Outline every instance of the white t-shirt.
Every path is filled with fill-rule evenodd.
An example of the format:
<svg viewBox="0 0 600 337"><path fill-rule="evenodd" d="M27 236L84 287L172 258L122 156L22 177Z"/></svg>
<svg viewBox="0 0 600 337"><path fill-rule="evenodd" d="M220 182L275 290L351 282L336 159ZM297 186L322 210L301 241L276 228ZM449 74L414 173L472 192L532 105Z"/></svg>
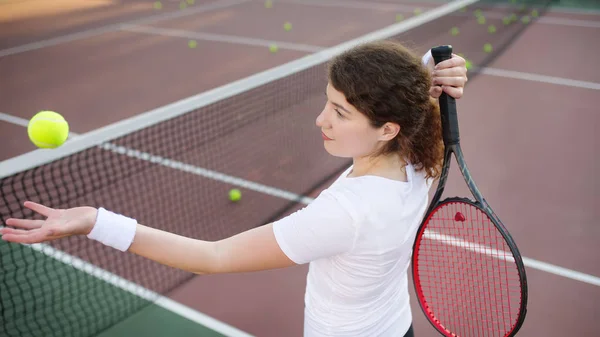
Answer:
<svg viewBox="0 0 600 337"><path fill-rule="evenodd" d="M357 336L403 336L411 325L412 315L410 310L407 273L411 257L413 243L418 227L427 207L430 181L424 179L424 173L416 172L413 166L407 165L407 183L376 176L347 177L352 168L347 169L330 187L325 190L308 206L274 223L273 228L276 239L282 250L290 259L299 264L309 263L305 301L304 337Z"/></svg>

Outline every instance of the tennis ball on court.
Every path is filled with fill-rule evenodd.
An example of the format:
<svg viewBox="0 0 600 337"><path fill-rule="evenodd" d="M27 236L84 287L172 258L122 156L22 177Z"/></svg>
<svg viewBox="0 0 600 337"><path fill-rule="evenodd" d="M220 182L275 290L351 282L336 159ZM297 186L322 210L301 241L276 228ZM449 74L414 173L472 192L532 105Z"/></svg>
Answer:
<svg viewBox="0 0 600 337"><path fill-rule="evenodd" d="M181 1L179 7L182 10L187 8L187 3L185 1Z"/></svg>
<svg viewBox="0 0 600 337"><path fill-rule="evenodd" d="M479 16L477 19L478 23L481 24L485 24L486 22L486 18L483 16Z"/></svg>
<svg viewBox="0 0 600 337"><path fill-rule="evenodd" d="M512 22L516 22L517 18L517 15L513 13L513 14L510 15L510 19Z"/></svg>
<svg viewBox="0 0 600 337"><path fill-rule="evenodd" d="M162 3L159 1L154 2L154 5L153 5L155 9L159 10L162 9Z"/></svg>
<svg viewBox="0 0 600 337"><path fill-rule="evenodd" d="M488 32L492 34L496 32L497 30L495 26L496 25L492 25L488 26Z"/></svg>
<svg viewBox="0 0 600 337"><path fill-rule="evenodd" d="M273 3L272 2L271 0L266 0L264 4L265 8L272 8Z"/></svg>
<svg viewBox="0 0 600 337"><path fill-rule="evenodd" d="M29 138L33 144L40 148L55 148L60 146L67 140L69 132L69 126L66 120L58 113L51 111L40 111L29 121L27 130Z"/></svg>
<svg viewBox="0 0 600 337"><path fill-rule="evenodd" d="M421 14L422 13L422 9L420 8L416 8L414 11L414 15L417 16Z"/></svg>
<svg viewBox="0 0 600 337"><path fill-rule="evenodd" d="M273 45L272 43L269 47L270 52L275 53L278 51L278 47L277 45L273 43Z"/></svg>
<svg viewBox="0 0 600 337"><path fill-rule="evenodd" d="M396 17L396 21L399 22L404 20L404 16L401 14L397 14Z"/></svg>
<svg viewBox="0 0 600 337"><path fill-rule="evenodd" d="M537 17L539 16L539 12L535 9L533 9L531 13L532 18L533 17Z"/></svg>
<svg viewBox="0 0 600 337"><path fill-rule="evenodd" d="M504 25L509 25L511 22L511 18L509 17L504 17L503 20Z"/></svg>
<svg viewBox="0 0 600 337"><path fill-rule="evenodd" d="M197 47L197 41L193 40L189 40L191 41L188 41L188 47L193 49Z"/></svg>
<svg viewBox="0 0 600 337"><path fill-rule="evenodd" d="M187 2L190 6L191 5L195 4L195 0L187 0Z"/></svg>
<svg viewBox="0 0 600 337"><path fill-rule="evenodd" d="M491 53L493 49L492 50L492 45L490 43L486 43L483 48L484 52L489 53Z"/></svg>
<svg viewBox="0 0 600 337"><path fill-rule="evenodd" d="M522 23L527 24L530 22L530 17L528 16L523 16L521 19Z"/></svg>
<svg viewBox="0 0 600 337"><path fill-rule="evenodd" d="M477 17L478 17L482 15L482 13L481 9L477 9L474 11L474 15Z"/></svg>
<svg viewBox="0 0 600 337"><path fill-rule="evenodd" d="M286 22L285 24L284 22L284 30L289 31L292 29L292 24L290 22Z"/></svg>
<svg viewBox="0 0 600 337"><path fill-rule="evenodd" d="M231 189L229 192L229 199L232 201L239 201L241 198L241 191L238 189Z"/></svg>
<svg viewBox="0 0 600 337"><path fill-rule="evenodd" d="M451 29L451 35L454 36L459 35L459 29L458 27L454 27L452 28Z"/></svg>

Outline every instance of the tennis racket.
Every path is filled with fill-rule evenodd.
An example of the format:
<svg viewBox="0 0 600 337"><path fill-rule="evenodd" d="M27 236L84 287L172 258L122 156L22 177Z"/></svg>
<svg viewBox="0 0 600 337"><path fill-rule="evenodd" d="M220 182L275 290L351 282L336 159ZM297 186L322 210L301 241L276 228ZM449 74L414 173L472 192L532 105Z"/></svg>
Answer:
<svg viewBox="0 0 600 337"><path fill-rule="evenodd" d="M443 165L438 187L417 233L413 248L412 271L414 285L419 304L430 323L444 336L473 337L502 337L515 336L525 320L528 293L525 269L518 248L510 235L477 188L467 167L460 145L457 113L455 99L443 93L439 99L445 150ZM453 153L464 179L474 199L463 197L450 197L440 200L445 187ZM436 64L452 57L452 46L440 46L432 49L432 55Z"/></svg>

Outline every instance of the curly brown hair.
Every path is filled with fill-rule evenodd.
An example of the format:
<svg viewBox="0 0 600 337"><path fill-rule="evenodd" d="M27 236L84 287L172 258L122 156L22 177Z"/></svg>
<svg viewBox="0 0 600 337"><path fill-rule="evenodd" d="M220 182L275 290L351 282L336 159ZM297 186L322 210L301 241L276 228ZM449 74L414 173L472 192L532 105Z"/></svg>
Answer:
<svg viewBox="0 0 600 337"><path fill-rule="evenodd" d="M444 152L439 107L436 100L430 96L431 76L428 70L422 65L420 57L401 44L390 41L378 41L360 45L342 53L331 60L328 66L328 76L330 84L338 91L344 94L347 101L370 120L372 126L378 128L389 122L400 124L400 130L395 139L387 142L376 155L396 153L409 162L419 171L425 170L427 178L439 178Z"/></svg>

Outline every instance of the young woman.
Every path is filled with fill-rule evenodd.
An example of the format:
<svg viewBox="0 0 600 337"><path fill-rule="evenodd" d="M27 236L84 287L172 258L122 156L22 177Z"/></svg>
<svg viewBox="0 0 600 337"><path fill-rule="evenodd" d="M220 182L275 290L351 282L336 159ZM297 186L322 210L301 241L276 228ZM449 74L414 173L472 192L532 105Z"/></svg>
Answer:
<svg viewBox="0 0 600 337"><path fill-rule="evenodd" d="M230 273L265 270L309 263L305 301L304 336L413 336L407 276L414 236L426 209L431 182L439 176L443 154L439 110L435 101L443 91L456 98L461 98L466 80L465 60L457 56L434 67L429 54L420 59L400 44L382 41L360 45L334 58L329 64L325 106L315 121L321 131L325 149L333 156L353 158L353 165L307 207L277 221L216 242L209 242L184 237L138 224L136 220L100 208L82 207L67 209L54 209L29 201L24 202L26 207L44 216L46 220L6 219L8 227L0 229L3 240L21 243L37 243L73 235L85 235L117 249L134 253L169 266L200 274Z"/></svg>

